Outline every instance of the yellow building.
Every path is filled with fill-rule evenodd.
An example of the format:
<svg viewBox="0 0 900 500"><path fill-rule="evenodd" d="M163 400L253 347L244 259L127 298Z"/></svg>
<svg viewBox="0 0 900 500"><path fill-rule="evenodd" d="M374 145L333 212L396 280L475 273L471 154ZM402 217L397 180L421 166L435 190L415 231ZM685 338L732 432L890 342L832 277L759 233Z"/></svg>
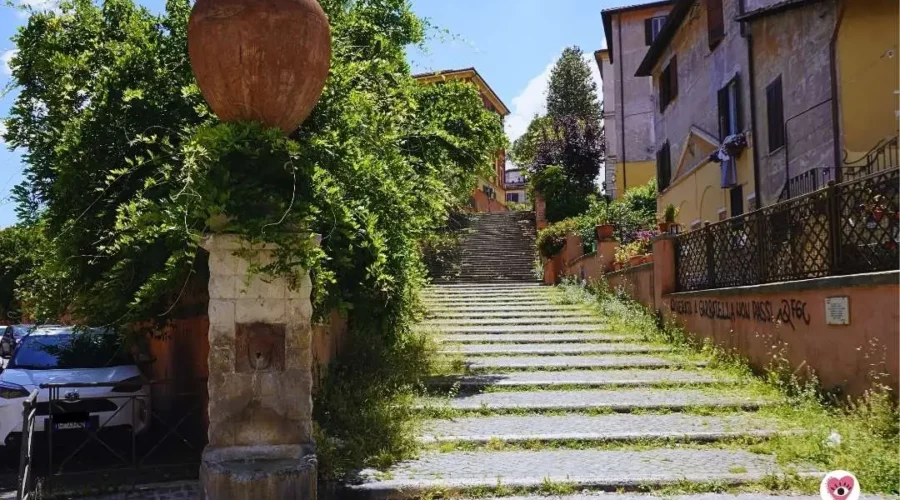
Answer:
<svg viewBox="0 0 900 500"><path fill-rule="evenodd" d="M681 209L677 220L686 230L823 188L830 180L846 181L899 165L897 147L900 74L898 63L898 1L892 0L853 1L849 0L676 0L665 24L638 68L637 76L653 75L657 107L655 122L660 210L670 202ZM732 158L733 166L712 161L711 154L720 150L727 137L741 136L747 144Z"/></svg>
<svg viewBox="0 0 900 500"><path fill-rule="evenodd" d="M478 185L474 188L470 207L476 211L483 212L505 211L507 201L505 183L506 151L500 150L493 166L494 174L489 178L479 178ZM510 111L495 92L491 88L474 68L468 68L459 70L449 70L413 75L419 82L425 84L431 84L449 81L461 81L473 84L478 88L486 109L505 117L509 115Z"/></svg>
<svg viewBox="0 0 900 500"><path fill-rule="evenodd" d="M644 56L648 46L655 39L663 25L673 2L666 0L603 10L601 14L607 48L596 51L594 55L601 74L604 103L603 115L607 144L607 157L604 175L605 193L614 200L630 188L646 185L655 174L655 165L653 131L654 104L650 98L653 92L652 78L635 76L634 71Z"/></svg>

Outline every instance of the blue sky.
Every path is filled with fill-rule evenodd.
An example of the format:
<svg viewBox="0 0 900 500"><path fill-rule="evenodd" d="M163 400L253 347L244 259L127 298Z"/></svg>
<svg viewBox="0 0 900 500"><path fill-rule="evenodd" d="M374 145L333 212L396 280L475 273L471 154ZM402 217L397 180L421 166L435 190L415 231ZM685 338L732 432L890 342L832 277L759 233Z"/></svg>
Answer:
<svg viewBox="0 0 900 500"><path fill-rule="evenodd" d="M470 67L474 66L514 113L507 119L507 132L513 138L522 133L534 114L542 112L547 79L552 65L565 46L578 45L588 54L604 45L600 13L602 9L638 2L631 0L412 0L413 10L437 27L450 32L450 36L433 36L428 51L412 50L410 59L416 72ZM14 208L9 198L9 190L22 180L21 174L23 167L19 153L0 146L0 228L15 223ZM11 7L3 7L0 12L0 79L5 87L9 82L7 62L14 47L9 39L27 19L26 13ZM0 100L0 116L5 116L15 95L14 90ZM19 4L45 8L52 5L50 0L12 0ZM164 0L138 0L153 10L160 9Z"/></svg>

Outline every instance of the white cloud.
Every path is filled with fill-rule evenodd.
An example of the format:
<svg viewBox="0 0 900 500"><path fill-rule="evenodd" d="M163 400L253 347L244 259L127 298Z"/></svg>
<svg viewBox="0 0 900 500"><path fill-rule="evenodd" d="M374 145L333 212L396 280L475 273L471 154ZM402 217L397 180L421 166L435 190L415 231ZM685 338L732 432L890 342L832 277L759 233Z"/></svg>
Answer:
<svg viewBox="0 0 900 500"><path fill-rule="evenodd" d="M505 119L505 128L510 141L514 141L524 134L535 115L540 115L546 113L546 95L552 70L558 58L546 66L542 72L530 80L521 93L512 99L512 113ZM602 86L599 69L592 54L584 54L585 61L591 69L593 78L597 84L598 98L602 102Z"/></svg>
<svg viewBox="0 0 900 500"><path fill-rule="evenodd" d="M13 57L15 57L18 51L17 49L11 49L3 52L0 56L0 61L2 61L4 74L8 75L12 75L12 70L10 66L10 62Z"/></svg>

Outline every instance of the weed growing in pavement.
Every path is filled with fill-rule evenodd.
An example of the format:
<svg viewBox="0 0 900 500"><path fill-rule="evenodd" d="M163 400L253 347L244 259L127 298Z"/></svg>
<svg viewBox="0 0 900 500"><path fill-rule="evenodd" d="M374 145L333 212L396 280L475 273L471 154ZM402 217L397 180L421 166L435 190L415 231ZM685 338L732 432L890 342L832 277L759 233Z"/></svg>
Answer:
<svg viewBox="0 0 900 500"><path fill-rule="evenodd" d="M842 469L853 472L866 492L900 494L900 414L890 387L878 383L862 397L854 401L842 400L821 391L813 373L801 377L797 370L790 368L780 345L773 349L772 360L760 376L755 376L746 361L735 352L726 351L709 341L697 340L675 324L662 324L656 316L641 305L618 294L603 283L587 286L567 281L557 288L558 294L554 301L565 304L585 304L603 317L612 332L635 335L649 342L662 342L675 348L673 355L690 359L707 361L709 371L736 378L744 383L729 389L736 395L777 399L778 404L762 408L758 414L778 419L785 429L798 431L749 445L748 451L773 455L786 471L763 482L766 489L815 491L819 482L792 472L791 464L809 464L822 471ZM704 414L716 414L722 410L708 409ZM677 488L669 488L674 492L685 492Z"/></svg>

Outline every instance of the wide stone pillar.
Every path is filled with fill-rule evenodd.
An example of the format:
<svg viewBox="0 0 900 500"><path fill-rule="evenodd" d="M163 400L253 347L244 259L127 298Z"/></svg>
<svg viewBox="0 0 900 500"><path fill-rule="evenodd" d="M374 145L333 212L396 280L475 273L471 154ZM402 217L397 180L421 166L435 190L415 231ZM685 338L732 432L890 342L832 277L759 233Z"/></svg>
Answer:
<svg viewBox="0 0 900 500"><path fill-rule="evenodd" d="M200 475L205 498L215 500L316 499L316 470L315 447L312 435L311 283L307 272L297 289L291 289L286 280L251 271L272 262L274 245L252 245L235 235L215 234L204 239L201 246L209 252L209 412L208 445L203 454Z"/></svg>

